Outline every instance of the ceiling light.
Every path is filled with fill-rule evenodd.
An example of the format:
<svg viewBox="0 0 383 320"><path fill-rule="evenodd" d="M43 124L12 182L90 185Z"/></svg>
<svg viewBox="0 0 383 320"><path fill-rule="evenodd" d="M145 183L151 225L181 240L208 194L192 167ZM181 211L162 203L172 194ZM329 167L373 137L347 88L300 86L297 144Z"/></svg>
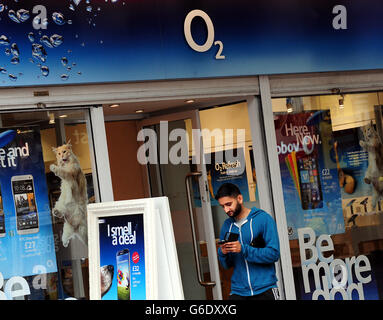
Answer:
<svg viewBox="0 0 383 320"><path fill-rule="evenodd" d="M196 101L193 99L188 99L190 100L186 100L185 103L191 104L189 103L193 103Z"/></svg>
<svg viewBox="0 0 383 320"><path fill-rule="evenodd" d="M68 116L65 114L58 116L61 118L66 118Z"/></svg>
<svg viewBox="0 0 383 320"><path fill-rule="evenodd" d="M293 112L293 108L292 99L290 98L286 98L286 109L287 113L291 113Z"/></svg>
<svg viewBox="0 0 383 320"><path fill-rule="evenodd" d="M342 97L338 99L339 109L344 109L344 95L341 91L340 88L335 88L331 89L331 91L334 95L335 94L340 95Z"/></svg>
<svg viewBox="0 0 383 320"><path fill-rule="evenodd" d="M115 108L121 106L118 104L114 104L110 105L110 108Z"/></svg>
<svg viewBox="0 0 383 320"><path fill-rule="evenodd" d="M55 124L55 118L54 113L49 113L48 111L49 120L49 124Z"/></svg>
<svg viewBox="0 0 383 320"><path fill-rule="evenodd" d="M144 109L139 109L134 112L138 113L143 113L144 111Z"/></svg>

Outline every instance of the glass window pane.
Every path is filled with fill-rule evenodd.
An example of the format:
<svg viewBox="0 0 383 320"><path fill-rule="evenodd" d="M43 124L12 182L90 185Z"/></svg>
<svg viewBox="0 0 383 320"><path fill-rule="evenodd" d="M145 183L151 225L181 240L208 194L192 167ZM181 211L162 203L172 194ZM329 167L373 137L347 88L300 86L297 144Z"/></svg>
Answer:
<svg viewBox="0 0 383 320"><path fill-rule="evenodd" d="M277 148L281 173L284 199L297 299L334 299L373 300L382 298L383 292L380 284L382 280L381 272L383 265L382 199L383 183L383 145L381 93L370 93L278 98L272 100Z"/></svg>
<svg viewBox="0 0 383 320"><path fill-rule="evenodd" d="M90 154L85 119L85 110L65 110L65 112L59 111L25 112L1 114L0 141L0 185L1 189L0 204L0 277L4 278L4 289L10 299L45 300L64 299L70 297L81 299L89 298L88 279L86 203L94 201L94 196ZM7 284L16 280L25 291L12 297L12 290L6 290Z"/></svg>

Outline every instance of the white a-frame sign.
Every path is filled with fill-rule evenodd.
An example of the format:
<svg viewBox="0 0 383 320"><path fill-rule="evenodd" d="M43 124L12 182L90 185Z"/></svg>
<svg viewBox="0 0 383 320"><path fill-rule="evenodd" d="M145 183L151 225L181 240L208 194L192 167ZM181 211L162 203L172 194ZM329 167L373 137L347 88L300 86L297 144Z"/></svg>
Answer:
<svg viewBox="0 0 383 320"><path fill-rule="evenodd" d="M115 300L152 300L161 299L165 300L178 299L184 299L183 291L169 205L167 197L154 198L109 202L93 204L88 204L88 230L90 299Z"/></svg>

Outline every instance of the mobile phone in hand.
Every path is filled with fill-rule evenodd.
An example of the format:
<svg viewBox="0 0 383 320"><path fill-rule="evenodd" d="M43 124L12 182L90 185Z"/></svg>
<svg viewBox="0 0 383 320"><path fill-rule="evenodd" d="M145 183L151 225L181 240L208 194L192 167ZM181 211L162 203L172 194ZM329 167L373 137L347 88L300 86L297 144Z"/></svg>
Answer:
<svg viewBox="0 0 383 320"><path fill-rule="evenodd" d="M238 233L226 232L225 236L223 240L219 240L218 243L220 245L224 244L224 243L237 241L239 237L239 235Z"/></svg>

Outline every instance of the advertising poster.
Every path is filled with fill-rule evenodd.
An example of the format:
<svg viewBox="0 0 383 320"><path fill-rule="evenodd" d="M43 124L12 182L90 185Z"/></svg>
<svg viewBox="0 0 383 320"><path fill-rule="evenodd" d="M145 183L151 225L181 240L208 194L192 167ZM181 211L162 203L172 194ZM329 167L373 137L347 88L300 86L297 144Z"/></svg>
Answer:
<svg viewBox="0 0 383 320"><path fill-rule="evenodd" d="M236 148L210 153L205 153L205 158L207 175L210 200L212 206L219 206L218 200L215 200L215 195L221 185L225 183L233 183L240 189L245 202L250 201L249 192L248 180L247 178L245 157L243 148ZM193 185L194 203L196 207L201 207L200 195L198 185L198 180L193 180ZM193 172L193 164L191 164L192 170Z"/></svg>
<svg viewBox="0 0 383 320"><path fill-rule="evenodd" d="M330 156L334 147L332 134L331 119L329 110L321 110L291 114L275 115L275 123L277 146L282 182L288 229L290 239L297 239L297 228L310 227L320 234L335 234L345 232L341 198L341 193L336 164Z"/></svg>
<svg viewBox="0 0 383 320"><path fill-rule="evenodd" d="M332 156L336 162L338 167L343 173L346 179L344 186L341 190L346 220L346 224L349 226L357 225L358 219L350 219L355 214L362 215L375 213L382 210L380 201L376 201L375 208L373 204L374 197L373 186L371 183L366 183L365 178L369 176L368 172L369 162L369 157L367 149L361 148L360 141L365 141L361 128L350 128L352 129L341 130L334 132L334 140L338 142L338 146ZM369 177L372 181L373 177Z"/></svg>
<svg viewBox="0 0 383 320"><path fill-rule="evenodd" d="M144 230L143 214L132 214L99 218L100 269L101 275L101 298L104 300L146 300L145 263Z"/></svg>
<svg viewBox="0 0 383 320"><path fill-rule="evenodd" d="M21 127L19 128L0 129L0 187L1 191L0 200L0 271L6 280L14 276L20 276L24 277L34 275L44 270L48 273L57 271L54 241L52 229L51 214L49 203L41 143L39 127Z"/></svg>

